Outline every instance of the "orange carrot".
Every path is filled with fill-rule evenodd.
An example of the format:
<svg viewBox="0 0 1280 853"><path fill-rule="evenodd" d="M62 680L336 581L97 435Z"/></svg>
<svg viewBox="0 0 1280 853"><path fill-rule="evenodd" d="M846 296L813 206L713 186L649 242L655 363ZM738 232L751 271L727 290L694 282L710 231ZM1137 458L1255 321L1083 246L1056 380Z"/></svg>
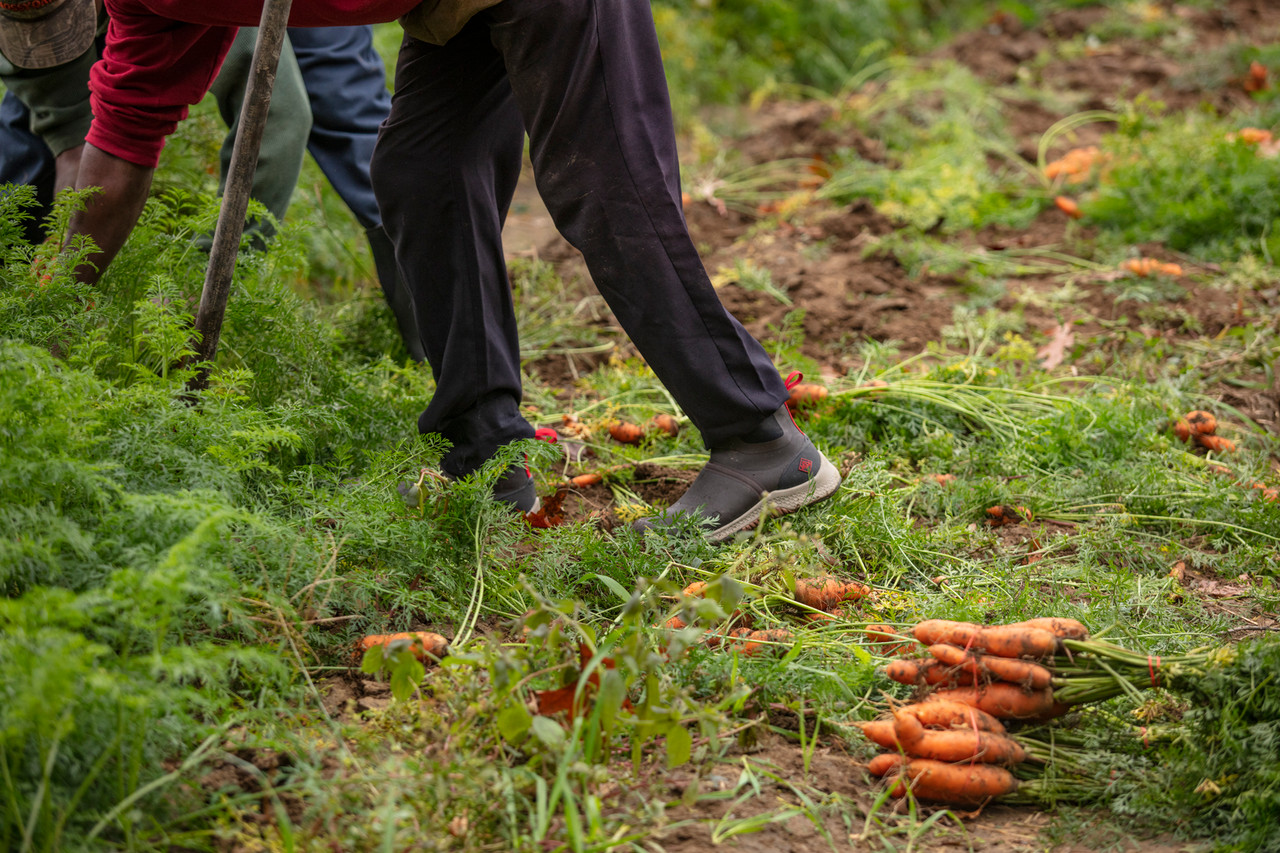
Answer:
<svg viewBox="0 0 1280 853"><path fill-rule="evenodd" d="M802 383L791 386L789 397L786 404L792 410L803 407L813 405L827 398L829 393L827 389L821 385Z"/></svg>
<svg viewBox="0 0 1280 853"><path fill-rule="evenodd" d="M1252 93L1266 90L1269 86L1269 72L1267 66L1256 60L1252 60L1249 69L1242 82L1242 88L1247 92Z"/></svg>
<svg viewBox="0 0 1280 853"><path fill-rule="evenodd" d="M1222 453L1223 452L1234 452L1236 448L1234 442L1229 439L1214 435L1197 434L1195 437L1197 443L1201 446L1211 451Z"/></svg>
<svg viewBox="0 0 1280 853"><path fill-rule="evenodd" d="M1076 219L1082 218L1084 214L1079 207L1078 203L1070 197L1060 195L1054 198L1054 202L1058 209L1071 218Z"/></svg>
<svg viewBox="0 0 1280 853"><path fill-rule="evenodd" d="M895 736L905 752L916 757L955 762L964 761L1010 765L1021 763L1026 757L1025 750L1017 743L1004 735L987 732L959 729L944 731L925 729L915 715L900 710L894 714Z"/></svg>
<svg viewBox="0 0 1280 853"><path fill-rule="evenodd" d="M782 650L779 644L790 643L794 640L791 632L785 629L764 629L749 631L746 636L747 642L740 647L740 654L744 656L753 656Z"/></svg>
<svg viewBox="0 0 1280 853"><path fill-rule="evenodd" d="M1003 734L1006 730L1003 724L993 716L973 706L959 702L950 701L931 696L926 701L905 706L899 710L914 715L926 728L945 729L969 729Z"/></svg>
<svg viewBox="0 0 1280 853"><path fill-rule="evenodd" d="M1202 435L1210 435L1216 432L1217 423L1214 414L1201 410L1194 410L1186 414L1185 419L1195 432Z"/></svg>
<svg viewBox="0 0 1280 853"><path fill-rule="evenodd" d="M880 753L874 757L868 762L867 769L870 774L881 778L894 769L904 764L907 758L897 753Z"/></svg>
<svg viewBox="0 0 1280 853"><path fill-rule="evenodd" d="M716 648L722 646L727 649L732 647L736 647L741 645L740 641L749 636L753 632L748 628L735 628L728 631L727 634L709 633L704 635L704 641L709 648Z"/></svg>
<svg viewBox="0 0 1280 853"><path fill-rule="evenodd" d="M375 646L388 646L394 643L407 642L412 653L422 662L429 663L444 657L448 651L448 642L446 638L434 632L417 631L364 636L358 643L358 654L362 655Z"/></svg>
<svg viewBox="0 0 1280 853"><path fill-rule="evenodd" d="M582 488L601 483L603 479L602 475L596 472L591 472L575 476L570 479L570 483L576 487Z"/></svg>
<svg viewBox="0 0 1280 853"><path fill-rule="evenodd" d="M973 684L972 677L964 673L953 672L936 660L917 658L902 658L890 662L885 668L885 673L890 679L903 684L914 685L926 684L933 685L945 683L956 684Z"/></svg>
<svg viewBox="0 0 1280 853"><path fill-rule="evenodd" d="M925 683L925 670L937 662L916 658L903 658L891 661L885 668L885 673L890 679L902 684L913 685Z"/></svg>
<svg viewBox="0 0 1280 853"><path fill-rule="evenodd" d="M1048 631L1060 639L1088 640L1089 636L1088 628L1077 620L1057 617L1039 617L1015 623L1015 625L1036 628Z"/></svg>
<svg viewBox="0 0 1280 853"><path fill-rule="evenodd" d="M1173 430L1177 438L1181 441L1185 442L1189 440L1193 432L1192 426L1184 419L1179 419L1174 425Z"/></svg>
<svg viewBox="0 0 1280 853"><path fill-rule="evenodd" d="M871 624L865 630L866 635L876 653L887 657L905 653L911 650L915 644L910 641L899 639L901 633L891 626L882 624Z"/></svg>
<svg viewBox="0 0 1280 853"><path fill-rule="evenodd" d="M900 748L895 732L893 719L886 720L864 721L854 723L862 732L867 739L880 746L896 750Z"/></svg>
<svg viewBox="0 0 1280 853"><path fill-rule="evenodd" d="M616 421L609 425L609 433L616 441L626 444L636 444L640 442L644 435L644 430L638 425L633 423L622 421Z"/></svg>
<svg viewBox="0 0 1280 853"><path fill-rule="evenodd" d="M870 588L858 583L841 581L834 578L823 578L807 579L796 579L794 598L799 603L817 610L830 611L842 602L864 598L870 594Z"/></svg>
<svg viewBox="0 0 1280 853"><path fill-rule="evenodd" d="M914 629L914 636L923 644L947 643L965 648L978 650L1005 657L1015 658L1020 657L1038 659L1052 656L1057 648L1058 638L1048 631L1038 628L1013 625L1007 626L981 626L970 623L956 622L945 620L927 620L916 625Z"/></svg>
<svg viewBox="0 0 1280 853"><path fill-rule="evenodd" d="M985 677L1038 689L1050 686L1052 674L1049 670L1033 662L997 656L976 654L955 646L940 643L929 646L929 652L938 660L950 667L956 667L978 679Z"/></svg>
<svg viewBox="0 0 1280 853"><path fill-rule="evenodd" d="M662 432L670 436L674 436L678 435L680 428L679 423L674 416L666 413L660 413L652 418L650 425L654 430Z"/></svg>
<svg viewBox="0 0 1280 853"><path fill-rule="evenodd" d="M1050 711L1054 705L1053 691L1047 688L1027 692L1017 685L1001 682L996 682L986 685L938 689L933 695L940 698L972 705L1000 719L1034 719Z"/></svg>
<svg viewBox="0 0 1280 853"><path fill-rule="evenodd" d="M843 614L836 611L831 613L818 611L804 613L802 618L807 622L813 625L822 625L836 622L838 618L842 618Z"/></svg>
<svg viewBox="0 0 1280 853"><path fill-rule="evenodd" d="M933 760L916 758L906 763L901 776L890 790L892 797L904 797L909 791L916 799L961 805L979 805L992 798L1012 793L1017 787L1017 780L1004 768L988 764L969 764L955 765Z"/></svg>
<svg viewBox="0 0 1280 853"><path fill-rule="evenodd" d="M664 627L671 630L680 630L688 626L686 622L677 615L671 617L664 623Z"/></svg>
<svg viewBox="0 0 1280 853"><path fill-rule="evenodd" d="M986 509L987 523L993 527L999 527L1007 525L1020 523L1030 517L1030 512L1023 506L996 505Z"/></svg>
<svg viewBox="0 0 1280 853"><path fill-rule="evenodd" d="M695 581L686 586L683 590L683 595L690 597L705 597L705 592L710 583L703 581Z"/></svg>

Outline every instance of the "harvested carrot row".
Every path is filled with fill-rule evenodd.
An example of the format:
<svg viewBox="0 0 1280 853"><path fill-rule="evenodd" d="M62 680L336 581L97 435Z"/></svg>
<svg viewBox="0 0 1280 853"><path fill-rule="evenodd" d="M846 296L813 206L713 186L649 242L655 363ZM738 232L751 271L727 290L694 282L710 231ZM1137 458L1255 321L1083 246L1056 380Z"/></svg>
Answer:
<svg viewBox="0 0 1280 853"><path fill-rule="evenodd" d="M936 644L929 647L930 655L948 666L956 667L976 678L996 679L1037 689L1049 687L1051 683L1052 673L1044 667L1029 661L989 655L979 655L948 644Z"/></svg>
<svg viewBox="0 0 1280 853"><path fill-rule="evenodd" d="M1058 638L1048 631L1038 628L1013 625L985 627L971 623L956 622L945 620L925 620L914 627L915 638L925 644L946 643L966 648L980 650L1004 657L1016 658L1023 657L1035 659L1051 657L1058 647Z"/></svg>
<svg viewBox="0 0 1280 853"><path fill-rule="evenodd" d="M834 578L821 578L809 579L796 579L794 597L798 603L817 610L830 611L842 602L862 599L870 595L870 588L858 583L842 581Z"/></svg>
<svg viewBox="0 0 1280 853"><path fill-rule="evenodd" d="M934 696L971 705L1000 719L1038 719L1049 713L1056 707L1052 689L1046 688L1040 690L1026 691L1016 685L1003 682L994 682L987 685L939 689Z"/></svg>
<svg viewBox="0 0 1280 853"><path fill-rule="evenodd" d="M894 731L897 740L907 754L918 757L950 762L971 761L993 764L1011 765L1021 763L1026 757L1025 750L1016 742L1002 734L962 729L943 731L926 729L915 715L900 710L894 714Z"/></svg>
<svg viewBox="0 0 1280 853"><path fill-rule="evenodd" d="M979 805L990 799L1015 792L1018 784L1012 774L1003 768L988 764L970 764L954 765L934 760L917 758L906 762L897 781L889 791L892 796L900 798L909 793L921 800L968 805Z"/></svg>

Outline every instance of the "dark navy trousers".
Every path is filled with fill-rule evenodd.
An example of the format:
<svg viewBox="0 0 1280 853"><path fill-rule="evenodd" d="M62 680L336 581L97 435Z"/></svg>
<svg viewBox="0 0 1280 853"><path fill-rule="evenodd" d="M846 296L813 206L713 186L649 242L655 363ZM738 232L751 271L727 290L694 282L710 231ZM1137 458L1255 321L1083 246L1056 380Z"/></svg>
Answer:
<svg viewBox="0 0 1280 853"><path fill-rule="evenodd" d="M24 222L24 237L31 244L37 244L44 240L43 222L51 211L56 180L54 156L42 138L30 131L30 110L11 92L5 92L0 105L0 184L31 185L36 189L37 205L25 211L33 217Z"/></svg>
<svg viewBox="0 0 1280 853"><path fill-rule="evenodd" d="M382 223L368 173L380 123L388 116L390 101L383 59L374 49L372 27L366 26L321 28L289 28L288 33L309 99L312 115L312 127L306 146L323 173L363 227L369 228Z"/></svg>
<svg viewBox="0 0 1280 853"><path fill-rule="evenodd" d="M536 185L560 232L583 254L594 282L634 344L711 447L750 431L785 401L788 392L765 351L723 307L706 274L683 217L672 111L648 0L507 0L480 13L443 47L406 38L399 55L391 114L383 126L373 161L374 186L403 277L409 284L437 390L419 421L421 432L439 432L454 444L441 466L454 476L474 470L501 445L534 433L519 411L521 388L517 333L500 234L522 164L523 137L527 128Z"/></svg>

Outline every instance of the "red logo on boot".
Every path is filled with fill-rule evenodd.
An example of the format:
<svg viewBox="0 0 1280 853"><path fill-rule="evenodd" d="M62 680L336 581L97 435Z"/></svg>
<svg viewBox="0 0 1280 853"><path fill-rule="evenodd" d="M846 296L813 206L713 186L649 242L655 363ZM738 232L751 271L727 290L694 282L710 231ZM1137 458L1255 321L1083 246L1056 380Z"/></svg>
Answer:
<svg viewBox="0 0 1280 853"><path fill-rule="evenodd" d="M800 471L807 474L812 470L813 462L807 458L801 458L798 468Z"/></svg>

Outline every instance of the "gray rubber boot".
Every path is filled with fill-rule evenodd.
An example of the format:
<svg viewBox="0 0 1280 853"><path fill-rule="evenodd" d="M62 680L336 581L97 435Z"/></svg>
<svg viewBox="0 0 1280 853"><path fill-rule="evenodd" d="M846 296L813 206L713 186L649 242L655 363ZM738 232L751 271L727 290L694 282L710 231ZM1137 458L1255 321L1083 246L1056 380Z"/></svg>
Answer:
<svg viewBox="0 0 1280 853"><path fill-rule="evenodd" d="M775 516L789 513L827 498L837 490L841 482L840 474L796 425L784 405L747 436L712 449L709 461L682 497L661 515L636 521L632 527L641 531L670 524L682 517L694 516L705 526L707 539L717 543L756 525L766 514Z"/></svg>
<svg viewBox="0 0 1280 853"><path fill-rule="evenodd" d="M395 258L393 245L382 225L365 229L379 281L386 301L394 315L408 354L415 362L425 362L425 352L417 324L408 288L399 273Z"/></svg>
<svg viewBox="0 0 1280 853"><path fill-rule="evenodd" d="M495 501L508 504L523 513L536 512L542 504L537 494L534 481L527 467L519 464L512 464L496 482L493 489L493 496Z"/></svg>

